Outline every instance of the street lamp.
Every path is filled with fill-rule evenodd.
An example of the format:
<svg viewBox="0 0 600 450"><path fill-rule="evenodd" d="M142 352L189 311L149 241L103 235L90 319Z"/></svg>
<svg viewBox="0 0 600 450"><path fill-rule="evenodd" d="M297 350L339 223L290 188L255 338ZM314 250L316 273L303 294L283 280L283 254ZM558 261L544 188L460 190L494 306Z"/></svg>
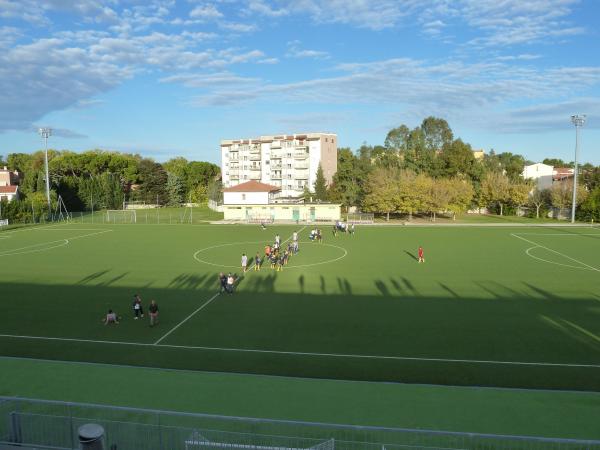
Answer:
<svg viewBox="0 0 600 450"><path fill-rule="evenodd" d="M52 128L39 128L38 132L45 142L45 170L46 188L46 192L48 208L49 216L51 213L50 193L49 180L48 157L48 139L52 134Z"/></svg>
<svg viewBox="0 0 600 450"><path fill-rule="evenodd" d="M575 223L575 215L577 192L578 161L579 141L580 128L584 125L586 119L586 115L572 115L571 118L572 123L576 126L576 141L575 154L574 169L573 192L572 202L571 219L571 223Z"/></svg>

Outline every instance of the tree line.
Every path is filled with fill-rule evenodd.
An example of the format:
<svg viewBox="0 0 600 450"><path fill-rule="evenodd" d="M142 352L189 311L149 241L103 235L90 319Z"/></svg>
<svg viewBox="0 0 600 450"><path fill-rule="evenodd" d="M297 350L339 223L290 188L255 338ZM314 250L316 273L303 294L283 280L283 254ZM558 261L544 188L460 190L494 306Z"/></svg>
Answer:
<svg viewBox="0 0 600 450"><path fill-rule="evenodd" d="M56 208L59 195L68 211L86 211L102 209L121 209L124 202L142 202L161 205L178 206L184 203L206 203L210 193L221 190L218 184L219 167L209 162L189 161L181 157L176 157L162 164L139 155L112 151L94 150L78 153L66 150L62 151L48 150L49 174L52 210ZM19 200L11 202L2 201L2 217L14 221L30 221L45 217L48 210L45 189L45 175L44 152L38 151L33 153L10 153L1 164L20 173Z"/></svg>
<svg viewBox="0 0 600 450"><path fill-rule="evenodd" d="M493 150L476 159L471 145L455 137L448 123L442 118L426 117L420 125L412 129L403 124L387 132L383 145L363 145L355 151L345 147L338 150L338 167L331 184L325 187L324 178L318 174L314 188L316 199L342 203L344 208L357 207L364 211L382 214L389 218L390 214L428 214L434 221L437 213L456 214L474 208L485 208L497 214L515 214L518 209L527 207L530 215L539 217L552 208L570 208L572 200L572 181L555 183L550 189L539 191L531 180L524 180L522 176L524 166L533 163L521 155L509 152L497 153ZM600 218L600 167L587 163L580 166L578 193L578 218L588 220ZM573 167L573 163L547 157L543 162L556 167Z"/></svg>

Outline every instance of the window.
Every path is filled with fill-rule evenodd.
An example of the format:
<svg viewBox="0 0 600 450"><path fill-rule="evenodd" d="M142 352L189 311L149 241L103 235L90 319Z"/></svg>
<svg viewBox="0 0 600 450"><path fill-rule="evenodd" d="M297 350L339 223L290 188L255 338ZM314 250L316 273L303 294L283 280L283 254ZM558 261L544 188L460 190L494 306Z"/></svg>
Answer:
<svg viewBox="0 0 600 450"><path fill-rule="evenodd" d="M246 200L246 194L242 194L242 200Z"/></svg>
<svg viewBox="0 0 600 450"><path fill-rule="evenodd" d="M265 162L266 165L269 165L270 163L269 159L268 161L267 159Z"/></svg>

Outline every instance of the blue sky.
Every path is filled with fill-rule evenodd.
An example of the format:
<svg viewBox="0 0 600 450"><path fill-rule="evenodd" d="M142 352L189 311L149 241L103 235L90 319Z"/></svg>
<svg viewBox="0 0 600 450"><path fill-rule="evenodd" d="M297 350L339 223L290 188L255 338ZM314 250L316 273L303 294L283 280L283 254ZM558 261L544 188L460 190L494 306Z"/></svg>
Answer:
<svg viewBox="0 0 600 450"><path fill-rule="evenodd" d="M355 149L363 143L382 144L389 129L403 123L415 127L428 115L446 118L456 135L479 149L517 152L536 162L547 156L573 160L575 130L568 118L577 113L589 115L582 134L581 160L600 163L600 2L593 0L49 0L0 0L0 154L32 151L42 147L36 128L49 125L56 130L49 146L79 151L97 147L138 153L163 161L178 154L194 160L219 161L219 140L268 134L320 131L337 132L340 145Z"/></svg>

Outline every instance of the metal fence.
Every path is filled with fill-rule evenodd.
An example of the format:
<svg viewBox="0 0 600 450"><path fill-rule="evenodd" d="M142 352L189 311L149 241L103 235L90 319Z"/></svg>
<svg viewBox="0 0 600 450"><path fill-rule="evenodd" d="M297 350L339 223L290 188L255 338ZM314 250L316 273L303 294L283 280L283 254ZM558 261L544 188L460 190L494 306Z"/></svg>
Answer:
<svg viewBox="0 0 600 450"><path fill-rule="evenodd" d="M79 447L77 429L85 423L97 423L105 428L105 449L152 450L209 450L213 449L276 450L310 449L319 450L414 450L418 449L529 450L600 450L600 441L497 435L379 427L356 426L185 413L87 404L4 397L0 397L0 444L15 444L25 447L64 449L75 449Z"/></svg>

